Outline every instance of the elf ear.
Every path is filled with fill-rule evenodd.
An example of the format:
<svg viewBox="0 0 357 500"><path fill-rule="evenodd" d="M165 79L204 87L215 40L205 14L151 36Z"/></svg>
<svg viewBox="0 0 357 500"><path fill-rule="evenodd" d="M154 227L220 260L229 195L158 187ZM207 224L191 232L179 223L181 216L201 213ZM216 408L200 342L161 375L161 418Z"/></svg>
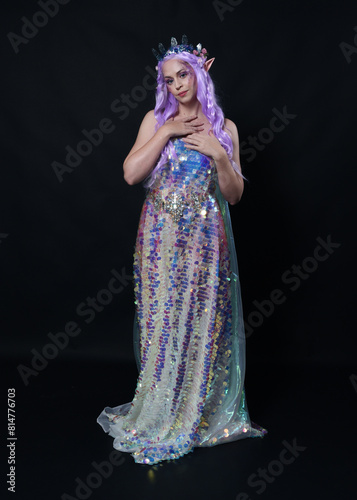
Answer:
<svg viewBox="0 0 357 500"><path fill-rule="evenodd" d="M204 69L208 72L212 65L215 59L216 58L212 58L208 60L204 63Z"/></svg>

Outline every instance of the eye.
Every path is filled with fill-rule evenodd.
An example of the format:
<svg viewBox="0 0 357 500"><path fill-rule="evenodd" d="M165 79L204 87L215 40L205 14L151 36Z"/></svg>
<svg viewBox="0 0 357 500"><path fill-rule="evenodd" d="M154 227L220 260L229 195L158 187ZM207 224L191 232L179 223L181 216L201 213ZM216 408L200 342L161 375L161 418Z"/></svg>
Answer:
<svg viewBox="0 0 357 500"><path fill-rule="evenodd" d="M173 81L172 79L167 79L166 82L167 85L171 85Z"/></svg>
<svg viewBox="0 0 357 500"><path fill-rule="evenodd" d="M184 72L180 74L181 79L182 78L185 78L187 76L187 72Z"/></svg>

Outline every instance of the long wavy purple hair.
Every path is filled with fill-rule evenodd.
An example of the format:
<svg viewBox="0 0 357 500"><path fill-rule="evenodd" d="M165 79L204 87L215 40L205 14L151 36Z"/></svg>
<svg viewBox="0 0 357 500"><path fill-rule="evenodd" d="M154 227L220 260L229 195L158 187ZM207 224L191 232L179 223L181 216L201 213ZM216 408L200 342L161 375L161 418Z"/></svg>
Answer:
<svg viewBox="0 0 357 500"><path fill-rule="evenodd" d="M178 109L178 102L174 96L168 91L162 69L163 64L168 60L176 58L189 66L189 70L194 71L197 81L197 98L201 105L203 113L207 118L211 125L211 129L224 149L225 149L234 169L240 176L244 178L232 157L233 151L233 145L230 135L226 132L224 124L224 114L217 101L213 82L208 72L204 69L203 65L204 59L188 52L182 52L179 54L170 54L158 63L157 87L156 92L156 102L154 113L157 123L156 130L164 124L167 120L175 115ZM177 159L176 154L171 140L169 140L162 152L154 168L144 182L144 188L150 188L155 181L158 172L161 167L168 162L169 155Z"/></svg>

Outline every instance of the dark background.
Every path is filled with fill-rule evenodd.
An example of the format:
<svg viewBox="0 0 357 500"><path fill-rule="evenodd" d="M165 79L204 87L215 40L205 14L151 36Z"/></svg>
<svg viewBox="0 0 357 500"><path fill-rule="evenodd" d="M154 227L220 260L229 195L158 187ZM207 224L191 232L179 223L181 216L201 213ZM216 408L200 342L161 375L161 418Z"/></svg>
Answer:
<svg viewBox="0 0 357 500"><path fill-rule="evenodd" d="M2 377L4 416L8 386L17 389L17 498L60 498L64 491L74 496L76 476L85 479L92 469L91 462L107 460L113 444L94 421L104 406L131 401L137 378L132 345L133 302L132 265L137 226L145 192L141 184L131 187L124 182L122 164L133 144L143 115L155 105L152 72L156 64L150 48L186 33L191 43L201 42L215 59L211 72L225 115L236 123L240 135L243 172L248 179L241 203L230 208L236 242L247 334L247 367L246 384L251 417L270 431L260 442L249 440L195 452L177 461L151 469L135 464L128 454L123 464L91 494L91 498L118 498L122 493L137 498L236 498L243 490L253 498L284 498L295 493L298 498L353 498L351 472L355 465L357 385L355 307L355 236L356 142L357 8L354 1L280 1L248 0L227 2L70 0L44 22L26 43L10 43L43 7L36 1L7 1L0 6L1 60L1 115L0 226ZM247 485L247 477L279 456L283 441L296 439L308 448L260 494ZM52 162L65 163L68 145L75 150L84 137L82 130L97 129L103 119L110 119L112 128L82 161L59 179ZM45 352L54 359L36 358L51 341L48 333L59 335L73 321L79 329L64 348ZM281 132L264 132L276 110L281 113L295 115ZM325 261L314 262L311 258L321 239L337 245ZM278 288L286 300L258 317L259 306ZM104 292L114 272L124 276L123 289L111 297ZM98 310L84 316L87 298L99 296L107 302ZM284 273L296 277L293 265L306 267L295 286L282 278ZM249 136L263 138L253 152L248 147ZM131 96L125 113L112 108L123 104L123 94ZM204 490L213 474L213 484Z"/></svg>

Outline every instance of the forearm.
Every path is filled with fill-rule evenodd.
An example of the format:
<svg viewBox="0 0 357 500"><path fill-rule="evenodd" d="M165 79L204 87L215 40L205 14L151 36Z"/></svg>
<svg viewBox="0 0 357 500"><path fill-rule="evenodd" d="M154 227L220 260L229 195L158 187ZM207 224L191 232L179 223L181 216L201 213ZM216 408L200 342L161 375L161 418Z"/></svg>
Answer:
<svg viewBox="0 0 357 500"><path fill-rule="evenodd" d="M154 167L163 149L169 140L170 136L165 126L161 126L157 131L153 137L142 147L127 157L123 165L125 181L130 185L139 183L147 177Z"/></svg>
<svg viewBox="0 0 357 500"><path fill-rule="evenodd" d="M243 179L234 169L225 151L222 151L215 159L216 166L218 177L218 181L221 192L225 199L232 205L233 205L239 202L242 196L244 188L244 183Z"/></svg>

